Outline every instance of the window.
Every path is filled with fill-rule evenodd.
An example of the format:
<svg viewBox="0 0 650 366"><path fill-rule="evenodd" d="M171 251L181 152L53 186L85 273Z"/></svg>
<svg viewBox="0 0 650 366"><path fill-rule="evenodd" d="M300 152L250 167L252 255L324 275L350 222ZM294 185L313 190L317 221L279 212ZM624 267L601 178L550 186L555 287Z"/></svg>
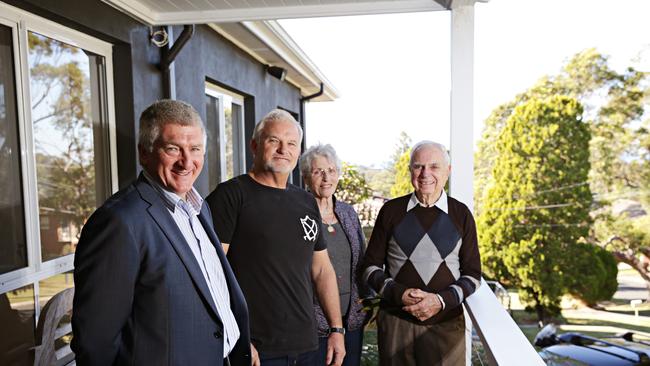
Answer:
<svg viewBox="0 0 650 366"><path fill-rule="evenodd" d="M23 188L21 178L21 162L19 142L15 76L13 42L13 28L0 24L0 188L0 237L3 243L0 247L0 275L22 268L27 267L28 263L23 198L22 194Z"/></svg>
<svg viewBox="0 0 650 366"><path fill-rule="evenodd" d="M88 217L117 187L115 148L114 115L112 101L112 45L105 43L0 2L0 183L2 187L0 193L0 250L0 323L9 325L0 329L0 364L25 365L33 363L34 329L43 304L59 290L73 285L70 272L73 268L74 253L82 227Z"/></svg>
<svg viewBox="0 0 650 366"><path fill-rule="evenodd" d="M76 246L78 235L71 237L69 221L77 227L81 227L90 214L105 200L110 192L102 157L103 153L101 144L102 128L101 94L98 88L102 80L99 76L103 71L104 57L35 32L28 31L31 115L36 166L36 176L40 217L44 217L42 212L46 211L48 219L61 223L60 230L66 238L62 239L50 234L50 230L41 230L41 256L44 261L70 254Z"/></svg>
<svg viewBox="0 0 650 366"><path fill-rule="evenodd" d="M206 150L206 162L203 169L207 171L209 178L209 192L215 189L218 183L244 173L245 169L244 112L244 101L243 97L213 84L206 83L206 126L208 138Z"/></svg>

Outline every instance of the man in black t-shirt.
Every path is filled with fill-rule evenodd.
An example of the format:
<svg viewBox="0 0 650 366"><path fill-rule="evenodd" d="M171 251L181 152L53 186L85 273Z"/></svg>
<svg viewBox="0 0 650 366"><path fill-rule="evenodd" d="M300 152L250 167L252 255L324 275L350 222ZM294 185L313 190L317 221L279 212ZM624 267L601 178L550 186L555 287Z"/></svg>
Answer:
<svg viewBox="0 0 650 366"><path fill-rule="evenodd" d="M331 327L328 345L327 364L341 365L345 354L342 322L335 273L329 259L324 240L320 232L321 217L313 196L286 181L299 159L302 134L300 126L290 114L281 110L274 110L264 117L254 130L251 147L255 159L251 171L221 184L206 199L212 210L215 229L228 255L228 259L247 300L249 309L254 365L270 366L281 365L317 365L317 360L310 360L310 353L318 347L316 328L312 304L313 294L315 290Z"/></svg>

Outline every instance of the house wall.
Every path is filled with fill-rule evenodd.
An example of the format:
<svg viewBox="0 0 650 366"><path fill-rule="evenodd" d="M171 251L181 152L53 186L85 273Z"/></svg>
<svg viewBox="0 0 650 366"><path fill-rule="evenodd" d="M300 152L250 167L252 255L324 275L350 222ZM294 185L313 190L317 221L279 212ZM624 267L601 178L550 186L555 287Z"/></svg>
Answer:
<svg viewBox="0 0 650 366"><path fill-rule="evenodd" d="M149 42L149 27L98 0L21 0L5 0L9 4L76 30L114 44L113 65L114 94L117 130L117 152L119 187L124 187L137 177L139 170L137 160L137 121L142 110L155 100L162 98L162 75L157 66L160 61L160 49ZM271 109L279 107L298 113L300 104L300 92L296 87L272 77L265 72L264 66L207 26L198 24L193 35L175 60L176 87L177 99L186 101L193 105L205 120L204 95L204 84L207 80L245 96L245 140L249 141L256 122ZM197 187L204 195L207 187L207 177L202 174L197 181ZM252 164L252 156L246 148L246 168ZM174 28L175 39L181 33L182 27L178 26Z"/></svg>

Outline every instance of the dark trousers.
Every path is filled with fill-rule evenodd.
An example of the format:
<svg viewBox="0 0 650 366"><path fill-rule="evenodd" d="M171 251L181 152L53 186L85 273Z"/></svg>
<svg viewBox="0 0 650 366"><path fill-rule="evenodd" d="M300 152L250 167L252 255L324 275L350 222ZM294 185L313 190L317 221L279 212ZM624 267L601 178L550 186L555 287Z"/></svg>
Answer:
<svg viewBox="0 0 650 366"><path fill-rule="evenodd" d="M313 353L316 351L310 351L302 354L281 356L266 357L260 353L260 360L261 366L317 366L316 362L315 364Z"/></svg>
<svg viewBox="0 0 650 366"><path fill-rule="evenodd" d="M461 366L466 364L465 327L464 315L433 325L419 325L397 317L380 310L377 319L380 366Z"/></svg>
<svg viewBox="0 0 650 366"><path fill-rule="evenodd" d="M346 353L342 366L360 366L361 360L361 353L363 341L363 328L352 331L347 331L344 339ZM314 362L314 366L326 366L327 345L328 337L319 337L319 349L313 352Z"/></svg>

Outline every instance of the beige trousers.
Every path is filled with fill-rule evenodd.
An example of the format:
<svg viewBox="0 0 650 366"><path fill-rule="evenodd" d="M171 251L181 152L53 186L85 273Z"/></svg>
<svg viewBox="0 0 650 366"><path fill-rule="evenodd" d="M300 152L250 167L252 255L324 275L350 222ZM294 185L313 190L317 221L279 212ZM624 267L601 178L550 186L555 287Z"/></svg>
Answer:
<svg viewBox="0 0 650 366"><path fill-rule="evenodd" d="M378 331L377 335L379 352L380 366L462 366L466 364L465 320L463 315L438 324L430 325L418 325L389 314L384 311L380 310L377 319Z"/></svg>

